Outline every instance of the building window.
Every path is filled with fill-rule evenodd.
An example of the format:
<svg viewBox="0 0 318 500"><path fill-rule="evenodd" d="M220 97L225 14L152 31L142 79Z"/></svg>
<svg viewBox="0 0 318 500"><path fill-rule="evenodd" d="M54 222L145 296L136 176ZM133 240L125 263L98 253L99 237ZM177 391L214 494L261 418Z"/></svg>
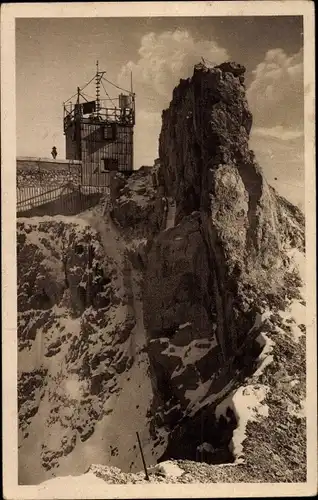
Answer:
<svg viewBox="0 0 318 500"><path fill-rule="evenodd" d="M118 170L118 159L112 158L104 158L103 160L102 158L101 170L102 172L109 171L114 171Z"/></svg>
<svg viewBox="0 0 318 500"><path fill-rule="evenodd" d="M116 140L116 124L108 124L103 127L103 139L107 141L112 141Z"/></svg>

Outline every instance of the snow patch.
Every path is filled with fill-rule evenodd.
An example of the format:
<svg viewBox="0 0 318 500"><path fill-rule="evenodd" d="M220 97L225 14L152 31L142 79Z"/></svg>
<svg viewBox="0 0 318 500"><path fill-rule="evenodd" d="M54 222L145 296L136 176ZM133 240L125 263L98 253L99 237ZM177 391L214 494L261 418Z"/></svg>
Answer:
<svg viewBox="0 0 318 500"><path fill-rule="evenodd" d="M243 452L243 442L246 437L246 426L249 421L257 421L259 417L268 417L268 406L262 403L266 396L268 391L268 387L263 385L247 385L249 386L241 387L222 401L216 408L215 414L217 419L222 415L226 417L226 412L229 407L234 412L237 422L237 426L233 433L231 444L232 452L235 458L235 463L244 463Z"/></svg>
<svg viewBox="0 0 318 500"><path fill-rule="evenodd" d="M222 390L217 393L211 391L211 387L213 386L214 379L220 374L215 373L212 378L204 383L199 385L195 390L189 390L185 392L185 397L191 401L188 407L189 415L190 416L194 415L202 406L210 405L214 402L222 398L232 390L233 386L233 381L230 381Z"/></svg>
<svg viewBox="0 0 318 500"><path fill-rule="evenodd" d="M271 314L272 314L270 310L267 310L261 314L259 313L256 314L256 318L255 319L254 324L250 330L249 330L248 334L252 332L254 330L258 328L264 323L266 319L270 318Z"/></svg>
<svg viewBox="0 0 318 500"><path fill-rule="evenodd" d="M304 400L303 399L300 403L300 405L297 405L293 402L289 401L287 406L288 412L291 415L301 419L302 418L306 418L306 401Z"/></svg>
<svg viewBox="0 0 318 500"><path fill-rule="evenodd" d="M32 222L30 222L30 218L18 217L18 223L24 223L26 228L30 229L31 226L34 229L42 223L51 222L58 223L62 222L66 225L73 224L82 226L82 228L87 227L91 229L89 225L83 216L83 214L80 214L72 216L59 215L49 216L50 215L38 216L32 217ZM37 232L33 231L35 233Z"/></svg>
<svg viewBox="0 0 318 500"><path fill-rule="evenodd" d="M255 378L259 377L264 370L266 366L268 366L273 360L273 356L269 353L271 353L275 344L264 332L260 333L256 340L262 349L262 351L258 358L259 363L258 366L257 370L253 373L253 378Z"/></svg>
<svg viewBox="0 0 318 500"><path fill-rule="evenodd" d="M300 325L306 326L306 307L301 299L293 299L285 311L280 311L279 313L284 323L290 327L290 332L295 342L298 343L300 338L305 334L304 328L300 328ZM290 271L299 272L302 284L299 290L302 298L306 297L306 289L305 285L306 281L306 255L298 250L298 249L295 248L288 250L287 254L290 260Z"/></svg>
<svg viewBox="0 0 318 500"><path fill-rule="evenodd" d="M222 415L227 419L226 412L229 407L234 412L237 422L237 426L233 433L231 444L231 450L235 458L235 463L244 463L243 452L243 442L246 437L246 427L248 422L257 420L259 416L268 417L268 406L262 403L266 396L269 389L267 386L258 384L249 384L249 385L241 387L229 394L216 408L215 414L217 419ZM258 359L258 366L253 375L253 379L256 380L262 374L264 370L273 360L272 352L275 344L263 331L255 339L262 349ZM259 328L271 316L271 312L268 310L261 314L257 314L255 320L254 324L250 331Z"/></svg>
<svg viewBox="0 0 318 500"><path fill-rule="evenodd" d="M52 499L54 496L54 492L55 488L62 488L67 489L73 493L75 498L79 496L83 490L87 489L88 484L94 489L94 494L96 486L101 492L105 493L107 485L104 480L100 479L94 473L90 472L88 473L76 476L62 476L47 480L39 484L38 489L39 493L45 489L47 494L50 491L52 491Z"/></svg>
<svg viewBox="0 0 318 500"><path fill-rule="evenodd" d="M168 477L178 477L182 475L185 471L182 469L176 464L171 461L166 461L160 463L153 467L149 468L148 469L148 473L155 473Z"/></svg>
<svg viewBox="0 0 318 500"><path fill-rule="evenodd" d="M73 399L79 399L82 397L83 389L83 385L79 380L77 376L74 376L67 379L64 384L65 387L65 391L68 396Z"/></svg>
<svg viewBox="0 0 318 500"><path fill-rule="evenodd" d="M211 340L202 346L199 347L197 344L201 345L200 340L196 339L190 342L192 343L183 346L177 346L170 343L166 349L161 353L167 355L172 355L177 357L181 360L179 364L170 377L173 378L181 374L187 365L194 365L196 361L200 360L209 351L214 348L217 344L217 340L215 336Z"/></svg>
<svg viewBox="0 0 318 500"><path fill-rule="evenodd" d="M287 307L285 311L279 311L279 315L283 320L284 324L290 326L290 332L295 342L298 343L300 339L304 334L304 331L301 330L300 325L306 325L306 307L298 299L294 299L288 307Z"/></svg>
<svg viewBox="0 0 318 500"><path fill-rule="evenodd" d="M211 380L209 380L201 384L199 384L197 388L193 390L187 390L185 393L185 398L190 400L190 405L189 403L188 409L192 411L190 411L190 415L195 414L196 410L200 408L200 404L204 398L207 394L208 391L211 386Z"/></svg>
<svg viewBox="0 0 318 500"><path fill-rule="evenodd" d="M178 330L181 330L187 327L187 326L191 326L192 323L188 322L185 323L180 325L179 324Z"/></svg>

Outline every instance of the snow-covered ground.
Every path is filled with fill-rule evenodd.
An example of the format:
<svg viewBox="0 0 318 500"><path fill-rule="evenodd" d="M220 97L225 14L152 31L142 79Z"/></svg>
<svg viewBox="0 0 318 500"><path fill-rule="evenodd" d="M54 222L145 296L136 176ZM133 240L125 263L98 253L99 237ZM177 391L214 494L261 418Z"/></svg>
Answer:
<svg viewBox="0 0 318 500"><path fill-rule="evenodd" d="M306 307L305 303L306 295L306 255L295 248L290 250L286 253L290 259L290 271L298 271L302 282L300 289L300 294L303 300L298 299L293 299L287 308L279 313L284 323L289 325L293 339L297 342L299 341L300 337L304 335L304 329L299 328L299 324L306 326Z"/></svg>
<svg viewBox="0 0 318 500"><path fill-rule="evenodd" d="M237 421L237 427L234 431L231 445L236 464L244 462L243 443L246 437L246 427L248 422L257 420L260 417L268 417L268 406L262 402L266 397L269 387L258 383L258 380L264 371L273 361L272 351L275 345L275 341L265 333L261 332L256 340L262 349L258 359L258 366L252 377L253 383L239 388L230 393L216 408L216 415L218 419L222 415L226 417L226 411L228 407L234 411ZM295 248L287 252L290 259L290 270L298 272L301 278L302 284L299 290L302 298L293 299L288 307L285 310L278 313L286 324L291 325L291 335L296 343L304 332L299 327L300 324L306 325L306 308L302 301L305 296L305 269L306 259L304 254ZM271 312L267 311L262 315L257 315L253 328L257 328L271 316ZM305 413L305 402L302 402L301 409L294 409L293 405L290 401L290 413L302 417ZM276 325L277 335L281 329ZM294 380L296 385L298 380Z"/></svg>
<svg viewBox="0 0 318 500"><path fill-rule="evenodd" d="M268 387L261 385L248 385L239 388L227 397L217 406L215 414L218 419L222 414L226 419L226 411L229 407L234 412L237 422L237 426L233 433L231 444L232 452L235 458L235 464L244 462L243 446L243 442L246 437L246 426L249 421L257 420L259 416L268 417L268 408L266 404L262 404L268 390Z"/></svg>
<svg viewBox="0 0 318 500"><path fill-rule="evenodd" d="M74 498L77 498L77 495L87 488L87 484L93 490L95 494L100 494L105 493L106 484L104 480L99 478L98 478L94 473L90 472L88 473L76 476L71 475L58 477L44 481L39 485L38 490L39 498L42 491L49 490L54 494L58 488L59 491L62 488L68 491L72 491Z"/></svg>
<svg viewBox="0 0 318 500"><path fill-rule="evenodd" d="M149 369L148 355L145 351L146 337L143 321L143 313L141 297L141 278L139 271L135 270L127 257L126 246L113 223L106 217L94 215L88 211L80 216L70 217L39 217L32 219L32 225L48 221L62 222L67 225L76 224L84 228L88 226L99 233L105 253L113 262L118 271L116 284L121 299L127 300L126 308L130 308L136 323L126 342L117 346L122 352L122 357L134 358L129 370L115 376L114 383L121 391L108 395L103 408L103 418L95 423L94 433L84 442L78 439L74 449L68 454L59 458L59 467L46 473L42 469L40 457L42 444L44 441L50 450L58 450L60 446L60 437L66 434L58 419L48 430L44 424L47 420L50 403L48 399L48 387L37 412L27 429L28 434L23 440L19 456L20 462L24 464L20 480L29 483L30 479L35 483L55 475L63 476L71 474L76 470L83 473L93 462L115 466L126 472L142 470L142 464L136 436L137 430L140 436L147 465L154 464L164 451L166 443L166 435L161 432L161 443L154 449L149 430L149 411L153 397L153 389ZM64 360L67 354L68 344L62 345L59 353L51 357L43 357L44 341L41 331L39 331L29 351L21 355L20 371L29 372L43 366L43 359L50 376L48 383L60 376L63 391L78 400L82 399L85 386L74 374L67 374L64 368ZM65 308L54 306L56 316L60 322L60 327L66 326L66 331L74 336L79 336L81 330L80 319L70 319ZM107 328L110 334L112 329L124 319L125 310L117 306L115 316L110 317L107 327L102 336L107 339ZM29 234L32 242L44 253L48 251L41 239L41 235L32 229ZM27 219L19 219L27 224L31 221ZM62 413L68 412L67 407Z"/></svg>

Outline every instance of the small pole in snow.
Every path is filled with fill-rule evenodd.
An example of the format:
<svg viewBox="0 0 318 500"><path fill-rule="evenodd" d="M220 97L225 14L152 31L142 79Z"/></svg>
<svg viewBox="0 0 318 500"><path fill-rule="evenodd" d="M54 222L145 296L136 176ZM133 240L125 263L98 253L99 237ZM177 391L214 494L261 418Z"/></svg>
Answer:
<svg viewBox="0 0 318 500"><path fill-rule="evenodd" d="M144 469L145 473L145 478L148 482L149 481L149 477L145 461L142 448L140 439L139 434L140 433L136 432L138 442L141 455Z"/></svg>

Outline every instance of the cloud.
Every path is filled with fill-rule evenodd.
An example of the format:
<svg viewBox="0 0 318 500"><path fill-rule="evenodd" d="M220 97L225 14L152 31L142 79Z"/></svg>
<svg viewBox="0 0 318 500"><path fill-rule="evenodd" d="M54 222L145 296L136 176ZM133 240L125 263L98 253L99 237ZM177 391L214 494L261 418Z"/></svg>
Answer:
<svg viewBox="0 0 318 500"><path fill-rule="evenodd" d="M185 78L192 74L194 64L198 63L203 57L216 64L228 59L228 54L226 50L218 45L213 39L207 40L195 40L189 32L185 30L176 29L175 31L167 31L157 34L152 32L147 34L142 37L140 47L138 51L139 58L137 62L129 61L126 65L122 67L119 77L119 82L127 81L131 70L133 74L134 84L137 97L148 109L157 110L167 106L171 98L173 89L178 83L180 78Z"/></svg>
<svg viewBox="0 0 318 500"><path fill-rule="evenodd" d="M265 127L253 127L252 132L253 136L264 137L272 138L277 139L284 141L289 141L294 139L303 138L303 131L299 129L287 129L280 125L275 125L277 126L267 128Z"/></svg>
<svg viewBox="0 0 318 500"><path fill-rule="evenodd" d="M303 103L304 99L303 76L303 54L302 50L292 55L288 55L281 49L275 49L267 52L264 61L257 65L256 69L252 73L254 77L250 85L247 93L248 101L254 116L254 122L257 127L272 127L276 126L301 130L303 126Z"/></svg>
<svg viewBox="0 0 318 500"><path fill-rule="evenodd" d="M264 61L258 65L252 73L253 79L247 91L247 96L250 108L253 114L254 124L251 134L250 145L254 150L269 183L274 186L281 195L300 207L304 208L304 120L303 116L304 110L303 104L304 100L303 77L303 57L302 50L289 56L281 49L267 51Z"/></svg>
<svg viewBox="0 0 318 500"><path fill-rule="evenodd" d="M134 160L135 168L138 168L143 165L153 165L155 159L158 155L158 143L161 126L161 113L143 110L137 108L136 115L136 125L134 135Z"/></svg>
<svg viewBox="0 0 318 500"><path fill-rule="evenodd" d="M258 65L252 73L252 81L248 91L249 104L254 116L254 126L252 130L251 143L270 182L285 196L301 206L303 199L303 117L303 71L302 52L290 56L280 49L267 52L264 61ZM130 78L130 71L133 72L134 89L136 93L135 168L145 165L151 165L158 154L158 140L161 127L161 111L168 106L174 88L181 78L186 78L192 75L193 67L203 57L215 64L231 59L229 54L213 40L195 40L188 31L180 30L162 32L161 34L149 33L141 39L137 58L122 67L118 81L125 89L125 84Z"/></svg>
<svg viewBox="0 0 318 500"><path fill-rule="evenodd" d="M195 40L191 34L185 30L177 29L173 31L165 31L157 34L153 32L144 35L141 39L137 57L135 61L130 61L122 67L118 79L118 84L125 89L130 78L130 74L132 70L134 90L136 94L136 108L135 147L134 161L136 169L143 164L152 165L154 160L158 155L158 140L161 127L161 112L169 105L174 87L178 84L181 78L186 78L192 75L194 65L201 61L201 56L215 64L220 63L229 58L227 51L218 45L213 39L207 40Z"/></svg>
<svg viewBox="0 0 318 500"><path fill-rule="evenodd" d="M257 138L252 136L250 144L256 155L256 158L263 170L266 179L279 193L291 202L303 209L305 198L304 167L304 160L302 151L294 144L289 141L282 141L279 143L268 137Z"/></svg>
<svg viewBox="0 0 318 500"><path fill-rule="evenodd" d="M250 147L254 150L257 160L260 164L267 180L279 193L293 203L303 208L305 192L304 183L304 137L302 133L296 130L282 128L278 126L266 129L258 128L252 129L250 141Z"/></svg>

